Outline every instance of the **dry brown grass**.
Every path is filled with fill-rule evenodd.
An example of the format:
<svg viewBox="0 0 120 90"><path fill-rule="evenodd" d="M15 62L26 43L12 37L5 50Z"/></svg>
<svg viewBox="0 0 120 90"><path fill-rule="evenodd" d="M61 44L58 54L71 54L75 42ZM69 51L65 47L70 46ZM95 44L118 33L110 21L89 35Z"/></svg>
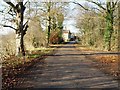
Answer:
<svg viewBox="0 0 120 90"><path fill-rule="evenodd" d="M95 66L106 73L111 75L115 77L116 78L118 78L120 76L119 67L119 56L117 55L94 55L89 57L91 58L98 62L99 63Z"/></svg>
<svg viewBox="0 0 120 90"><path fill-rule="evenodd" d="M2 64L2 88L6 90L9 88L11 88L15 85L18 80L16 80L16 76L20 74L25 72L25 70L31 68L35 63L40 62L42 63L44 61L41 59L45 58L45 56L53 53L54 48L47 48L43 50L40 50L40 49L29 51L31 52L26 54L28 55L26 57L22 57L10 56L10 57L5 59Z"/></svg>

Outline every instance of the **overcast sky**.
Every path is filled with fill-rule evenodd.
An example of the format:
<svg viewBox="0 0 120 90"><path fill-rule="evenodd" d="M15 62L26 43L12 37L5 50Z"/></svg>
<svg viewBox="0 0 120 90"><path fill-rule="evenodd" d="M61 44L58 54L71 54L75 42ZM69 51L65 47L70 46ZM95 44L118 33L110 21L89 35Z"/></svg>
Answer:
<svg viewBox="0 0 120 90"><path fill-rule="evenodd" d="M70 3L69 6L69 12L65 18L64 25L64 29L67 29L71 31L72 32L77 32L78 30L75 26L76 22L75 21L75 17L77 13L77 11L75 9L76 5L72 3Z"/></svg>
<svg viewBox="0 0 120 90"><path fill-rule="evenodd" d="M72 32L75 33L79 32L79 29L78 28L76 28L76 15L78 14L78 12L76 8L79 6L73 3L69 3L69 12L68 15L66 17L65 21L64 21L65 30L66 28ZM85 2L85 0L74 0L74 1L78 2L82 4ZM73 0L72 0L73 1Z"/></svg>

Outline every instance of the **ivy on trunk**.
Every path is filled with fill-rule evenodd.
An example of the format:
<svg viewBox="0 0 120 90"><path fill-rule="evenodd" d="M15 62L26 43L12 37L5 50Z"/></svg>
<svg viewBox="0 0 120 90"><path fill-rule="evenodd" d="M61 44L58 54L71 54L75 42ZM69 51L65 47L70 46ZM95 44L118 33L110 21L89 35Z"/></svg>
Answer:
<svg viewBox="0 0 120 90"><path fill-rule="evenodd" d="M107 2L107 3L106 7L107 5L106 13L106 30L104 34L105 41L106 45L105 45L107 50L110 51L111 49L111 42L112 34L114 29L113 28L113 21L114 23L113 19L114 21L113 13L114 11L112 7L112 2Z"/></svg>

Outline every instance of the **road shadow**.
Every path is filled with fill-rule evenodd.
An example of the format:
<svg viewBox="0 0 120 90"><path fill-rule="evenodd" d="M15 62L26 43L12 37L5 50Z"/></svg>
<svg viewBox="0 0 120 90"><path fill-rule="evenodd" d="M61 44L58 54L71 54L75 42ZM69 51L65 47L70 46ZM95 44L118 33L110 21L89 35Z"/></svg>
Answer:
<svg viewBox="0 0 120 90"><path fill-rule="evenodd" d="M60 54L48 55L49 56L81 56L81 55L83 56L86 55L84 56L89 55L87 56L96 55L120 55L120 53L84 53L86 54L82 53L84 54Z"/></svg>

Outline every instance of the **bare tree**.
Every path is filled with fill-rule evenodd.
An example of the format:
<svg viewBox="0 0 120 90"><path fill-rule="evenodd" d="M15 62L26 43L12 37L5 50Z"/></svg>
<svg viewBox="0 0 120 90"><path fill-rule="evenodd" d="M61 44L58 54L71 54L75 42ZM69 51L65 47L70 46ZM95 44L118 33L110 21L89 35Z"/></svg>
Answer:
<svg viewBox="0 0 120 90"><path fill-rule="evenodd" d="M28 21L24 23L24 14L26 7L25 6L26 2L24 5L23 0L17 0L16 3L17 1L16 5L12 2L10 0L8 1L9 0L4 0L4 2L5 2L10 6L9 9L8 14L12 16L12 21L14 21L16 25L16 28L11 26L12 25L6 25L6 24L2 26L7 27L14 29L16 33L16 56L20 55L25 56L24 43L24 36L26 33L28 26Z"/></svg>

